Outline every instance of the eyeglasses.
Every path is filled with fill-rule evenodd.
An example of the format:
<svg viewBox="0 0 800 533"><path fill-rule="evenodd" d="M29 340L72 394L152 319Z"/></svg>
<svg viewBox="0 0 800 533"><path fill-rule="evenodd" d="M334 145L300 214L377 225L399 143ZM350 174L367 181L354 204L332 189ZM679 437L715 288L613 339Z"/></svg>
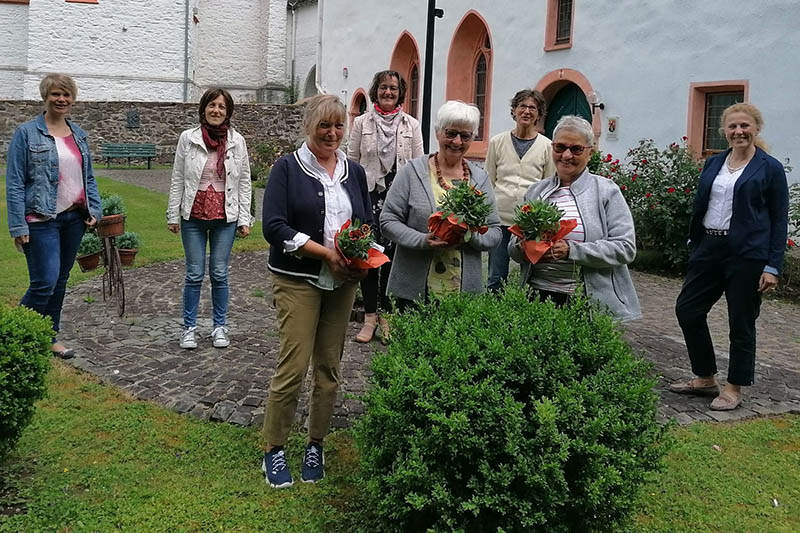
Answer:
<svg viewBox="0 0 800 533"><path fill-rule="evenodd" d="M457 138L455 137L460 136L462 142L469 142L473 139L473 135L471 132L467 132L450 129L445 129L444 134L446 138L451 140Z"/></svg>
<svg viewBox="0 0 800 533"><path fill-rule="evenodd" d="M593 148L591 146L575 145L568 145L561 143L557 143L553 142L552 145L553 151L560 154L564 152L569 149L572 155L578 156L582 154L585 149Z"/></svg>
<svg viewBox="0 0 800 533"><path fill-rule="evenodd" d="M389 91L394 93L395 92L399 92L399 87L397 86L380 85L378 88L379 91Z"/></svg>
<svg viewBox="0 0 800 533"><path fill-rule="evenodd" d="M532 106L530 105L520 104L516 107L522 110L527 110L533 112L535 111L538 112L538 107L534 105Z"/></svg>

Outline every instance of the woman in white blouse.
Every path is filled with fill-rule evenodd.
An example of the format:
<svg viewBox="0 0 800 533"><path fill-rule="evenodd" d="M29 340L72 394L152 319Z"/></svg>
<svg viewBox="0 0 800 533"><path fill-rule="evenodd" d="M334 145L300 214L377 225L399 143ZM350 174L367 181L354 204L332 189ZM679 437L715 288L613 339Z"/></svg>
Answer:
<svg viewBox="0 0 800 533"><path fill-rule="evenodd" d="M728 107L722 114L721 130L730 145L729 149L706 160L695 197L690 233L690 254L686 278L676 304L676 314L684 335L694 378L673 384L669 388L674 393L716 396L709 407L713 410L733 410L743 401L741 387L752 385L754 380L756 337L755 322L759 314L761 295L777 286L787 240L788 224L788 187L783 165L764 151L765 145L759 136L764 123L761 113L753 104L740 103ZM715 376L717 370L714 349L707 322L707 314L724 293L727 301L730 332L730 360L725 388L721 390Z"/></svg>

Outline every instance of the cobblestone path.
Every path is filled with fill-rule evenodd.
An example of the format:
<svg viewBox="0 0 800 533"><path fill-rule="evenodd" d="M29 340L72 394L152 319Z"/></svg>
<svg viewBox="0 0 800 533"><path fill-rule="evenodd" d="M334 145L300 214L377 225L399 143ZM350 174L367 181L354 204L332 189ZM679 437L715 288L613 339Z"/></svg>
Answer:
<svg viewBox="0 0 800 533"><path fill-rule="evenodd" d="M204 284L198 329L203 337L197 350L187 351L177 347L182 327L181 312L183 261L163 263L126 271L127 314L120 319L114 312L114 306L104 303L99 279L86 282L69 291L65 303L62 339L78 353L69 363L122 388L138 399L152 400L171 409L197 417L242 425L259 424L263 418L263 404L276 361L278 342L269 276L266 266L266 252L234 255L230 267L231 300L229 310L232 345L224 350L212 348L210 338L210 304L208 284ZM800 306L765 300L758 325L757 383L747 391L745 404L734 412L721 413L708 410L708 399L679 396L665 391L667 383L690 376L688 360L672 306L681 281L634 272L634 278L645 312L644 318L629 325L624 335L634 348L654 364L659 377L662 415L686 424L696 421L729 420L789 412L800 412ZM364 392L372 353L382 347L376 342L364 345L352 341L359 325L351 322L342 363L344 381L337 402L332 426L343 427L364 410L361 402L352 397ZM719 352L720 377L724 379L727 369L727 322L724 304L718 304L712 312L712 333ZM298 411L298 422L306 416L306 394L304 390Z"/></svg>

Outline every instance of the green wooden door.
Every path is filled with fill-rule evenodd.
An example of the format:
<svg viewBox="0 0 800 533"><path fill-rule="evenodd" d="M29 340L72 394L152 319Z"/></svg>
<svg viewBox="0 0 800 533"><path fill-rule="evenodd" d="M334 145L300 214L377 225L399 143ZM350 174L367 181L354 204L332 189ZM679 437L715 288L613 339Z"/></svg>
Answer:
<svg viewBox="0 0 800 533"><path fill-rule="evenodd" d="M553 131L559 119L565 115L576 115L584 118L591 123L592 121L590 106L582 90L575 83L569 83L560 89L556 94L548 105L548 110L545 125L545 135L552 140Z"/></svg>

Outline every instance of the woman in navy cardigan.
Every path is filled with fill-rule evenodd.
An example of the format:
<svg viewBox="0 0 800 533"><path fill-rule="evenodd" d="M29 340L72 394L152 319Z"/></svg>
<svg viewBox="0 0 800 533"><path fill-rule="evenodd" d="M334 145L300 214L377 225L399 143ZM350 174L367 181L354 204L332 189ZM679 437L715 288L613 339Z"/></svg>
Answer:
<svg viewBox="0 0 800 533"><path fill-rule="evenodd" d="M340 365L346 330L358 283L367 271L350 269L334 247L334 235L346 221L355 219L372 225L372 211L363 168L346 157L339 147L344 134L346 109L336 96L320 95L308 99L304 121L306 140L298 150L278 160L272 168L263 200L263 235L270 244L269 269L272 273L274 299L279 327L280 345L277 367L271 382L263 428L264 456L262 467L269 485L275 488L291 487L293 480L286 461L285 448L296 411L298 394L311 363L313 377L310 396L307 444L302 464L302 480L306 482L320 481L324 476L323 440L327 433L341 376Z"/></svg>
<svg viewBox="0 0 800 533"><path fill-rule="evenodd" d="M730 106L723 112L721 129L730 145L729 150L708 159L702 172L694 203L694 211L690 228L690 254L686 279L676 303L676 314L684 335L695 379L670 385L671 392L716 396L709 407L713 410L733 410L742 402L741 387L752 385L754 380L756 337L755 321L759 314L761 294L777 286L787 240L788 220L788 187L783 165L765 152L763 142L758 136L764 124L761 114L755 106L741 103ZM713 346L706 319L709 311L724 293L727 298L730 333L730 359L726 386L721 391L715 377L717 370Z"/></svg>

